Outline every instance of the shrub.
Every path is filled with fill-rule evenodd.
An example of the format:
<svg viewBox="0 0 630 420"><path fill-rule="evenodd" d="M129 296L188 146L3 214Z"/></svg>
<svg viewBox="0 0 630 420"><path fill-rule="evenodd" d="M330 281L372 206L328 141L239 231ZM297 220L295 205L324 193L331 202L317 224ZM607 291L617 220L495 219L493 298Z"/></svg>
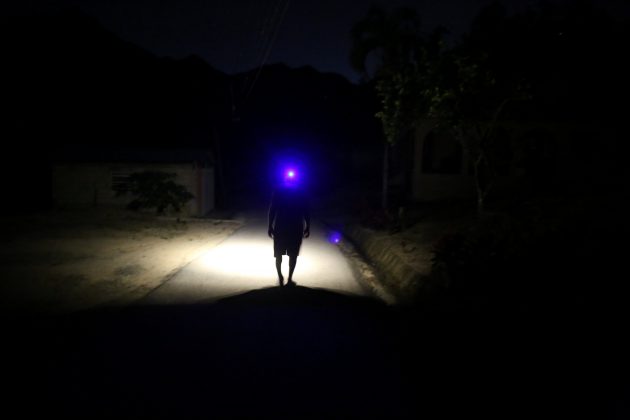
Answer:
<svg viewBox="0 0 630 420"><path fill-rule="evenodd" d="M445 278L451 293L469 295L509 295L528 298L545 295L583 294L588 283L588 276L594 274L594 265L590 259L601 255L597 240L587 233L582 226L570 220L562 221L533 217L502 216L481 220L475 225L465 230L443 236L434 245L433 270L435 275Z"/></svg>
<svg viewBox="0 0 630 420"><path fill-rule="evenodd" d="M156 209L157 214L161 214L170 209L179 212L184 205L194 197L184 186L175 183L176 174L157 171L147 171L130 174L128 183L124 189L120 188L116 190L118 196L130 193L135 197L126 207L132 210L149 209Z"/></svg>

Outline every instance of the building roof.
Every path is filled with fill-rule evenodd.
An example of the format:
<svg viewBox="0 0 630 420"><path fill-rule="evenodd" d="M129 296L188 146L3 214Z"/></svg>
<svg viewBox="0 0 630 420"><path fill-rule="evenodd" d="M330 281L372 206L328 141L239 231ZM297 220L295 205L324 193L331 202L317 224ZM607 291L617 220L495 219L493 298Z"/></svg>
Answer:
<svg viewBox="0 0 630 420"><path fill-rule="evenodd" d="M132 147L113 147L73 145L74 146L65 146L53 152L53 161L57 163L193 163L197 163L206 166L212 166L214 159L211 148L186 148Z"/></svg>

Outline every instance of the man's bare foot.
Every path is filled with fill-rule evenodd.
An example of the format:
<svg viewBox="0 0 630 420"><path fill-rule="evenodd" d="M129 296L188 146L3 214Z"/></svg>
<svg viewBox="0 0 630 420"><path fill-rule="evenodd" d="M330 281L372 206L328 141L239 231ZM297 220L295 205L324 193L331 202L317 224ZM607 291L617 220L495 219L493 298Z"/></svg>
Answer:
<svg viewBox="0 0 630 420"><path fill-rule="evenodd" d="M296 284L292 279L288 279L287 284L287 286L295 286Z"/></svg>

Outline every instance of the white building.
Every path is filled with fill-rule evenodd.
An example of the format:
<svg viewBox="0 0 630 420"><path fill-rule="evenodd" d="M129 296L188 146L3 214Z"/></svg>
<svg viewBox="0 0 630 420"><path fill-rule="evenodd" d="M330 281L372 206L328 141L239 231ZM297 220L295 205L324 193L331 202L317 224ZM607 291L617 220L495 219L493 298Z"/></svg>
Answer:
<svg viewBox="0 0 630 420"><path fill-rule="evenodd" d="M125 149L92 149L67 149L57 155L52 170L52 193L54 206L61 209L99 207L125 208L133 198L129 193L121 196L116 194L115 188L125 184L132 173L148 171L157 171L175 174L175 183L182 185L194 196L181 212L184 216L203 216L215 208L215 177L212 155L208 150L190 149L149 149L145 148Z"/></svg>

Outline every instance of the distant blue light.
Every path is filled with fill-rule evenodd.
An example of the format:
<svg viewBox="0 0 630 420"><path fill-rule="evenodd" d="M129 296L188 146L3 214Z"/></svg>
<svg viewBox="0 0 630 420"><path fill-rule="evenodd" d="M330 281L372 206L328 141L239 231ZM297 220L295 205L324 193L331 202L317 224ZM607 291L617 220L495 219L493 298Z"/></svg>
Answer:
<svg viewBox="0 0 630 420"><path fill-rule="evenodd" d="M329 242L333 243L334 244L339 244L341 240L341 236L340 233L336 232L331 232L328 237Z"/></svg>

